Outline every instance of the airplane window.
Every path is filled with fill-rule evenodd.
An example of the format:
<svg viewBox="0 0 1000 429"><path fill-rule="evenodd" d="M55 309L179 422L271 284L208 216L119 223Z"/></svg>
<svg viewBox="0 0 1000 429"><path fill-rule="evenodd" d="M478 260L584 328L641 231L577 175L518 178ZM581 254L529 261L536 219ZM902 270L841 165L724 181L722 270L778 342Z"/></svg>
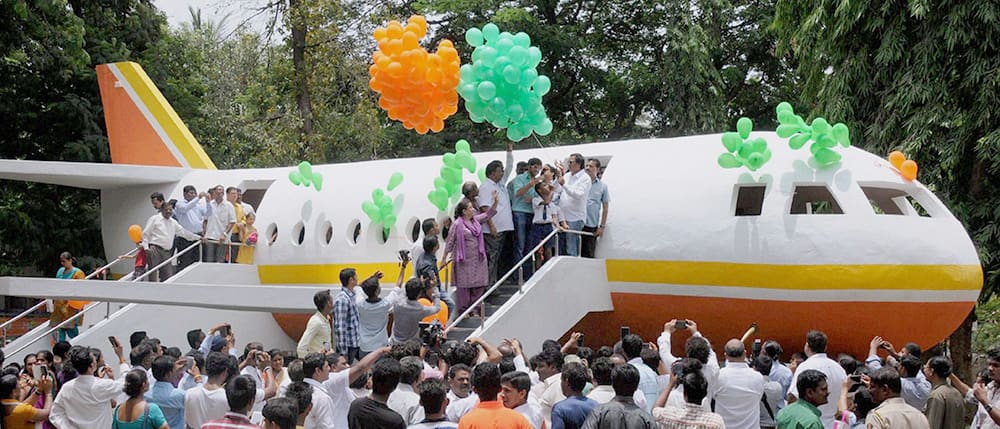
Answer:
<svg viewBox="0 0 1000 429"><path fill-rule="evenodd" d="M913 196L907 195L906 200L914 209L917 215L921 217L932 217L927 211Z"/></svg>
<svg viewBox="0 0 1000 429"><path fill-rule="evenodd" d="M323 241L325 245L330 245L332 241L333 235L333 229L331 221L326 221L323 225L324 236Z"/></svg>
<svg viewBox="0 0 1000 429"><path fill-rule="evenodd" d="M736 216L759 216L761 213L766 187L766 185L748 185L742 186L738 185L736 189L736 200L734 214Z"/></svg>
<svg viewBox="0 0 1000 429"><path fill-rule="evenodd" d="M298 245L302 245L304 241L305 235L305 230L303 222L298 222L293 229L294 233L293 234L294 240L293 244Z"/></svg>
<svg viewBox="0 0 1000 429"><path fill-rule="evenodd" d="M413 218L410 220L411 228L410 226L411 234L411 240L410 238L411 243L415 243L419 240L422 226L421 221L417 218Z"/></svg>
<svg viewBox="0 0 1000 429"><path fill-rule="evenodd" d="M357 219L353 219L349 225L347 232L347 240L350 245L353 246L357 245L359 238L361 234L361 222Z"/></svg>
<svg viewBox="0 0 1000 429"><path fill-rule="evenodd" d="M881 215L915 215L923 217L931 217L930 215L917 199L903 190L887 187L871 186L861 185L861 188L868 199L875 213ZM911 207L914 211L909 211Z"/></svg>
<svg viewBox="0 0 1000 429"><path fill-rule="evenodd" d="M271 223L267 229L267 236L269 237L267 242L269 246L274 244L277 238L278 234L278 229L275 223Z"/></svg>
<svg viewBox="0 0 1000 429"><path fill-rule="evenodd" d="M817 185L796 185L794 192L790 210L790 214L843 214L843 210L839 205L826 185L819 184Z"/></svg>

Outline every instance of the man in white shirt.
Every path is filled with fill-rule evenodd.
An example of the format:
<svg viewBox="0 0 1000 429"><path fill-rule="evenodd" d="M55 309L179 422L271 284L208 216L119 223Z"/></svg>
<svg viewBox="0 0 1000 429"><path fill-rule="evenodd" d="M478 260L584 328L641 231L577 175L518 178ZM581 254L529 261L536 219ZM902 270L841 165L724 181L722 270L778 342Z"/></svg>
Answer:
<svg viewBox="0 0 1000 429"><path fill-rule="evenodd" d="M310 353L319 352L323 352L331 349L331 345L335 344L332 327L330 321L333 311L333 300L329 290L323 290L314 294L314 304L317 310L308 320L306 328L297 345L296 351L298 356L305 356Z"/></svg>
<svg viewBox="0 0 1000 429"><path fill-rule="evenodd" d="M513 216L510 204L510 197L505 186L513 166L513 142L508 142L506 161L506 167L497 160L491 161L485 168L486 179L480 186L476 204L481 212L487 211L494 203L494 192L497 196L496 213L490 221L491 231L484 237L486 249L489 273L489 282L491 286L497 281L501 250L507 238L514 230ZM522 257L521 252L516 251L517 261Z"/></svg>
<svg viewBox="0 0 1000 429"><path fill-rule="evenodd" d="M423 369L423 362L419 357L413 356L407 356L400 360L402 370L400 374L400 380L396 388L390 395L387 402L387 406L401 416L407 425L413 425L423 421L425 416L424 411L420 404L420 395L415 392L414 386L420 382Z"/></svg>
<svg viewBox="0 0 1000 429"><path fill-rule="evenodd" d="M664 324L664 329L657 341L658 350L661 360L667 368L672 368L678 358L672 355L672 334L679 329L689 330L692 334L685 346L687 357L695 359L702 363L701 372L708 384L708 391L711 395L716 385L720 368L717 357L708 340L702 336L698 330L698 325L692 320L687 319L683 320L674 319ZM704 406L710 405L710 395L704 398ZM670 399L677 397L681 399L683 395L672 395ZM681 401L678 405L684 405Z"/></svg>
<svg viewBox="0 0 1000 429"><path fill-rule="evenodd" d="M557 182L562 186L563 191L560 201L560 210L562 218L566 221L570 229L576 231L582 231L587 215L587 202L592 184L592 179L584 169L585 158L581 154L575 153L570 155L569 162L569 174L561 174ZM566 233L563 240L566 244L566 254L572 256L580 256L580 236L576 234ZM652 400L646 399L649 404L655 402L656 396Z"/></svg>
<svg viewBox="0 0 1000 429"><path fill-rule="evenodd" d="M503 404L505 408L512 409L524 416L535 429L542 429L545 419L543 416L540 404L530 395L531 381L527 373L519 371L514 371L502 375L501 380L501 396ZM550 423L545 427L551 427Z"/></svg>
<svg viewBox="0 0 1000 429"><path fill-rule="evenodd" d="M422 422L409 426L408 429L442 429L457 428L457 423L451 422L447 420L445 413L446 408L449 402L448 393L448 386L443 380L432 378L424 379L420 384L420 403L424 411L425 418Z"/></svg>
<svg viewBox="0 0 1000 429"><path fill-rule="evenodd" d="M638 370L640 378L638 388L643 394L645 401L645 405L644 409L649 412L659 396L659 385L657 381L657 373L642 361L641 354L644 342L641 337L635 334L631 334L624 337L621 342L622 346L622 350L628 360L627 363L633 365Z"/></svg>
<svg viewBox="0 0 1000 429"><path fill-rule="evenodd" d="M782 386L783 392L779 402L779 408L783 408L786 404L786 398L790 387L793 374L789 368L780 361L780 357L783 351L781 344L774 340L769 340L763 343L762 353L768 356L772 361L772 366L769 379L777 382Z"/></svg>
<svg viewBox="0 0 1000 429"><path fill-rule="evenodd" d="M129 368L125 361L121 346L112 346L119 359L119 375L117 379L112 379L112 371L110 367L97 368L97 360L87 347L74 347L69 354L69 363L80 375L62 386L52 405L49 420L55 427L69 429L106 428L112 426L112 416L110 404L124 388L125 376ZM95 371L100 377L95 378Z"/></svg>
<svg viewBox="0 0 1000 429"><path fill-rule="evenodd" d="M773 361L766 354L762 354L753 360L753 369L762 375L764 382L764 396L760 404L760 427L765 429L776 427L776 417L780 407L779 406L782 399L783 391L781 384L776 381L770 379L769 376L774 366Z"/></svg>
<svg viewBox="0 0 1000 429"><path fill-rule="evenodd" d="M356 398L350 388L350 384L369 371L376 361L389 351L389 347L383 347L372 352L353 365L348 369L337 372L331 372L330 366L324 355L319 353L309 353L303 360L303 371L306 375L305 382L314 388L312 409L306 418L304 427L308 429L313 428L348 428L348 413L351 402ZM326 396L317 395L318 392Z"/></svg>
<svg viewBox="0 0 1000 429"><path fill-rule="evenodd" d="M225 262L226 245L224 243L228 237L228 233L236 222L236 213L232 204L223 198L224 192L222 185L218 185L211 190L212 199L209 203L209 208L210 214L207 215L205 221L205 232L204 237L207 241L205 244L205 262Z"/></svg>
<svg viewBox="0 0 1000 429"><path fill-rule="evenodd" d="M169 259L172 255L175 237L179 236L192 241L200 240L199 236L187 230L173 218L173 206L169 204L161 204L160 214L153 215L147 221L142 233L143 240L148 249L148 264L151 269ZM164 281L173 275L173 264L167 263L151 274L153 281Z"/></svg>
<svg viewBox="0 0 1000 429"><path fill-rule="evenodd" d="M198 428L206 421L222 418L229 409L228 403L224 387L225 382L229 374L229 356L220 352L210 352L206 358L205 367L208 380L203 384L192 388L186 391L184 403L185 423L187 427Z"/></svg>
<svg viewBox="0 0 1000 429"><path fill-rule="evenodd" d="M756 372L747 365L745 348L743 343L737 339L730 339L725 346L726 366L721 368L716 386L713 393L713 397L716 403L715 412L722 416L725 423L726 428L739 429L756 429L760 427L759 405L764 391L764 380L760 373Z"/></svg>
<svg viewBox="0 0 1000 429"><path fill-rule="evenodd" d="M561 376L561 368L563 364L563 355L557 350L545 350L537 356L536 372L538 373L540 382L532 386L530 393L537 401L541 407L542 415L547 428L552 426L551 417L552 407L557 403L565 399L562 389Z"/></svg>
<svg viewBox="0 0 1000 429"><path fill-rule="evenodd" d="M176 202L174 213L178 222L188 231L200 236L204 234L204 221L210 213L209 197L207 193L198 193L195 187L187 184L183 189L183 199ZM178 271L182 270L199 259L197 252L191 251L178 257ZM178 252L192 245L195 242L178 237L175 242L175 247Z"/></svg>
<svg viewBox="0 0 1000 429"><path fill-rule="evenodd" d="M815 329L807 334L804 351L808 358L797 366L791 385L787 399L789 403L794 402L799 394L796 384L798 375L806 369L812 369L820 371L825 375L829 391L829 398L839 398L841 389L844 381L848 376L839 363L829 358L826 353L827 341L826 334ZM829 401L817 408L822 412L821 419L825 428L830 429L834 427L837 405L833 401Z"/></svg>

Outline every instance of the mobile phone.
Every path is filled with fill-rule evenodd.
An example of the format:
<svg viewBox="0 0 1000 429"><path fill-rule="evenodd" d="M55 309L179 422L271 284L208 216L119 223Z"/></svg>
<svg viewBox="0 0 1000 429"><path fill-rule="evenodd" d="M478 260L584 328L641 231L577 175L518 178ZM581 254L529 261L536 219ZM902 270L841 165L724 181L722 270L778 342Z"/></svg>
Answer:
<svg viewBox="0 0 1000 429"><path fill-rule="evenodd" d="M853 374L849 376L852 381L856 383L860 383L862 380L862 375L860 374Z"/></svg>
<svg viewBox="0 0 1000 429"><path fill-rule="evenodd" d="M630 335L630 327L626 326L622 326L620 329L620 339L624 339L626 336Z"/></svg>
<svg viewBox="0 0 1000 429"><path fill-rule="evenodd" d="M762 341L759 339L755 339L752 345L752 355L755 359L760 354L762 347Z"/></svg>
<svg viewBox="0 0 1000 429"><path fill-rule="evenodd" d="M330 343L331 342L325 341L324 340L323 345L324 350L332 350Z"/></svg>
<svg viewBox="0 0 1000 429"><path fill-rule="evenodd" d="M678 330L682 330L687 329L687 321L685 320L679 320L675 322L675 329Z"/></svg>
<svg viewBox="0 0 1000 429"><path fill-rule="evenodd" d="M671 373L680 376L683 369L683 365L680 359L676 360L671 366Z"/></svg>
<svg viewBox="0 0 1000 429"><path fill-rule="evenodd" d="M47 377L49 375L48 373L48 369L46 366L40 365L35 365L38 366L41 370L41 374L43 377Z"/></svg>
<svg viewBox="0 0 1000 429"><path fill-rule="evenodd" d="M218 330L218 334L224 338L229 336L230 334L230 327L231 326L227 325L222 327Z"/></svg>
<svg viewBox="0 0 1000 429"><path fill-rule="evenodd" d="M121 346L120 345L116 337L114 336L109 336L108 339L112 346L116 348Z"/></svg>
<svg viewBox="0 0 1000 429"><path fill-rule="evenodd" d="M584 345L584 334L581 333L577 341L577 347L583 347Z"/></svg>
<svg viewBox="0 0 1000 429"><path fill-rule="evenodd" d="M44 368L40 365L34 365L32 368L32 377L36 380L40 380L43 374L41 369Z"/></svg>
<svg viewBox="0 0 1000 429"><path fill-rule="evenodd" d="M879 347L886 350L892 350L887 342L883 342Z"/></svg>
<svg viewBox="0 0 1000 429"><path fill-rule="evenodd" d="M991 379L989 375L988 369L985 369L979 373L979 380L982 384L986 385L990 383Z"/></svg>
<svg viewBox="0 0 1000 429"><path fill-rule="evenodd" d="M194 358L190 356L186 356L188 357L185 357L185 363L183 369L185 372L189 370L194 366L195 362Z"/></svg>

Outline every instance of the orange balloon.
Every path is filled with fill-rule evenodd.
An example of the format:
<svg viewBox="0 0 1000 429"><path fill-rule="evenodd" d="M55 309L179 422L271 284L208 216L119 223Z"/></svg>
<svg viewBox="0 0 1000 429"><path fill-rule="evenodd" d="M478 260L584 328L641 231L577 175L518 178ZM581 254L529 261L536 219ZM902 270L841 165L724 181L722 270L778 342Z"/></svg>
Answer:
<svg viewBox="0 0 1000 429"><path fill-rule="evenodd" d="M900 167L900 171L903 178L909 181L915 180L918 172L918 166L916 162L912 160L903 161Z"/></svg>
<svg viewBox="0 0 1000 429"><path fill-rule="evenodd" d="M894 151L889 154L888 160L889 159L891 165L898 169L901 169L901 166L906 159L905 155L899 151Z"/></svg>
<svg viewBox="0 0 1000 429"><path fill-rule="evenodd" d="M128 235L131 241L138 243L142 240L142 228L138 225L131 225L128 229Z"/></svg>

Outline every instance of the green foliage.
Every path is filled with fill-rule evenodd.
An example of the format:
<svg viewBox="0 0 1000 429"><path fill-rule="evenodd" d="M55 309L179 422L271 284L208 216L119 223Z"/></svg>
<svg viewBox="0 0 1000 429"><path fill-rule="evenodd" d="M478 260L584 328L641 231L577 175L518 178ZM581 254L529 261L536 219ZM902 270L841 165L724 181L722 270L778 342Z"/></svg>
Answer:
<svg viewBox="0 0 1000 429"><path fill-rule="evenodd" d="M976 307L976 314L978 322L978 327L973 333L973 351L977 353L984 354L989 350L996 347L1000 342L1000 298L992 297L992 298Z"/></svg>

